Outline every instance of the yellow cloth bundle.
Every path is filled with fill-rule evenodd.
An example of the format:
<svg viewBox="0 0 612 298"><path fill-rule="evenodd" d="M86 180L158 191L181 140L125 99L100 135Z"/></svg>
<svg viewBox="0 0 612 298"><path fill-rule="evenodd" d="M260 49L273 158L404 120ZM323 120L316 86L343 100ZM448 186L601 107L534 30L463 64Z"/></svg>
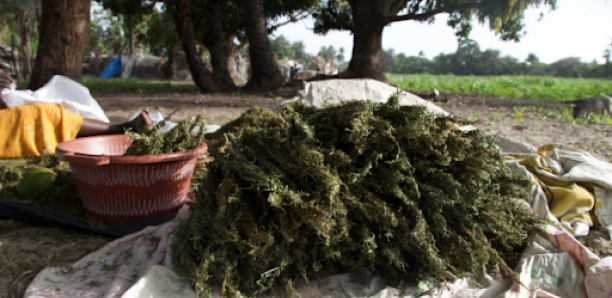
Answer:
<svg viewBox="0 0 612 298"><path fill-rule="evenodd" d="M546 161L545 157L549 153L539 150L538 155L532 155L525 157L519 163L527 168L532 174L541 187L546 196L551 213L562 222L565 221L571 224L580 221L590 226L594 223L589 211L594 208L595 198L592 185L588 185L588 183L578 183L571 181L564 181L558 178L562 175L555 166Z"/></svg>
<svg viewBox="0 0 612 298"><path fill-rule="evenodd" d="M81 126L83 120L83 116L68 111L61 106L53 103L41 103L0 110L0 158L21 158L31 156L38 156L45 150L51 153L55 153L55 148L59 143L76 138Z"/></svg>
<svg viewBox="0 0 612 298"><path fill-rule="evenodd" d="M537 149L537 151L530 154L518 154L512 153L513 147L507 147L505 164L518 173L526 175L539 185L539 190L534 192L534 200L546 200L547 210L559 220L563 226L571 230L577 235L586 235L590 226L601 225L608 229L612 236L612 164L600 160L574 148L558 144L547 144Z"/></svg>

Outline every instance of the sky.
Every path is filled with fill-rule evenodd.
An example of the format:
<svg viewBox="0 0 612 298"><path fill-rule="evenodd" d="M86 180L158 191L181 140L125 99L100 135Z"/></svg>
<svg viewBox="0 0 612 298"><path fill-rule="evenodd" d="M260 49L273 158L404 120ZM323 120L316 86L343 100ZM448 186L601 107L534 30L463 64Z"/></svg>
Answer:
<svg viewBox="0 0 612 298"><path fill-rule="evenodd" d="M604 63L603 54L612 42L612 0L557 0L557 10L552 11L548 8L529 8L525 13L525 28L527 32L520 42L504 42L489 29L488 25L474 24L470 37L479 44L481 50L492 49L500 50L503 56L509 55L523 61L532 52L544 63L551 63L563 58L572 57L579 57L583 63L595 60L599 63ZM403 52L408 56L417 56L421 50L430 59L442 53L452 53L456 51L457 41L452 28L446 25L447 14L437 15L434 24L421 23L413 21L396 22L384 29L382 43L385 50L391 48L397 53ZM306 20L284 26L273 32L275 36L284 35L290 42L302 40L306 47L306 53L317 54L321 46L333 45L337 49L344 47L346 60L350 59L353 41L352 35L347 31L331 31L325 36L314 34L309 28L313 27L312 20ZM540 13L545 14L540 20Z"/></svg>

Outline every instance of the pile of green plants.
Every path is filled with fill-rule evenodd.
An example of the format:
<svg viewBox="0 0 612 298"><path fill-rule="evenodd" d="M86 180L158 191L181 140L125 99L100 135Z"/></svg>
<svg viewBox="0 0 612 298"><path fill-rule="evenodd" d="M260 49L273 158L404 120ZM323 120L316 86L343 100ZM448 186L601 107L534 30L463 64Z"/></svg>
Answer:
<svg viewBox="0 0 612 298"><path fill-rule="evenodd" d="M436 116L417 106L399 106L396 98L391 98L387 105L358 101L322 108L309 107L298 104L287 105L275 111L254 107L207 139L218 138L227 146L222 152L211 151L214 157L197 195L197 202L191 206L191 217L180 227L172 257L179 273L190 278L198 296L212 296L212 287L219 286L223 297L238 297L265 294L280 296L299 296L294 287L295 281L322 278L337 270L349 272L367 281L366 269L381 276L391 286L431 279L444 280L467 273L481 274L484 267L493 272L498 265L517 279L511 269L517 262L529 238L529 231L543 223L531 213L520 208L514 199L531 199L525 189L531 183L504 166L501 153L493 147L493 139L477 131L461 132L456 124L465 122L460 119Z"/></svg>
<svg viewBox="0 0 612 298"><path fill-rule="evenodd" d="M20 200L31 201L56 206L61 206L63 212L72 215L85 215L85 211L78 194L78 190L75 183L68 163L61 160L60 156L44 152L41 156L12 160L3 160L0 164L0 183L3 187L0 191L0 200ZM46 190L23 196L18 193L18 184L26 174L32 170L39 168L46 168L51 170L56 173L55 182Z"/></svg>
<svg viewBox="0 0 612 298"><path fill-rule="evenodd" d="M182 120L177 125L167 132L163 134L158 133L160 129L164 126L169 118L179 110L177 109L170 114L166 119L153 126L151 130L138 132L131 130L127 130L126 134L130 136L133 140L124 155L134 155L138 156L164 154L187 151L200 147L204 140L205 130L204 111L195 117ZM195 132L195 127L199 127L199 131Z"/></svg>

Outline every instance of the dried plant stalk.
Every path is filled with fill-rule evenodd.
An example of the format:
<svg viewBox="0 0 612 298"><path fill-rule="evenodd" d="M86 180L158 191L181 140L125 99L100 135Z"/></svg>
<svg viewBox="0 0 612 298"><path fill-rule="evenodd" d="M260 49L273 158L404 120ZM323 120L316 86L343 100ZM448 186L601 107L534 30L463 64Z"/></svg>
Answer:
<svg viewBox="0 0 612 298"><path fill-rule="evenodd" d="M178 111L178 108L162 121L154 126L152 130L147 132L135 132L130 129L126 130L126 134L130 136L133 140L124 155L134 155L138 156L163 154L187 151L200 147L204 140L205 130L204 111L193 118L185 119L181 121L169 131L163 134L158 134L159 130L163 127L168 119ZM199 131L193 132L196 127L199 127Z"/></svg>

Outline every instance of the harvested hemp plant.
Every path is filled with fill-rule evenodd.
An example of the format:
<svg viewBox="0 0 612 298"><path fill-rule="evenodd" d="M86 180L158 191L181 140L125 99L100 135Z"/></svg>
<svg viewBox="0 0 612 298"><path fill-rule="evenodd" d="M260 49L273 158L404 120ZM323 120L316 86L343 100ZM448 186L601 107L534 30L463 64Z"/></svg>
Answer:
<svg viewBox="0 0 612 298"><path fill-rule="evenodd" d="M145 132L135 132L129 129L126 132L133 140L124 155L134 155L138 156L145 155L153 155L180 152L198 148L204 140L205 130L204 111L195 117L182 120L177 125L167 132L163 134L158 134L159 130L163 127L168 119L180 109L177 109L162 121L153 126L152 130ZM198 131L194 133L195 127L199 127Z"/></svg>
<svg viewBox="0 0 612 298"><path fill-rule="evenodd" d="M265 294L281 296L298 296L293 283L302 278L308 280L327 276L336 268L367 280L364 268L382 276L388 285L394 286L434 278L442 281L466 273L481 273L485 267L492 273L498 264L510 274L529 238L528 231L544 222L531 213L520 208L513 199L531 199L525 189L531 182L504 167L501 153L492 146L493 139L478 131L462 132L456 126L460 119L435 116L419 106L399 106L397 98L392 97L387 104L353 101L341 105L317 108L294 104L284 106L275 111L255 107L221 129L217 136L225 140L227 146L223 153L211 151L214 156L188 220L179 229L173 257L179 273L190 278L198 296L212 296L212 287L219 286L224 297L238 297Z"/></svg>

